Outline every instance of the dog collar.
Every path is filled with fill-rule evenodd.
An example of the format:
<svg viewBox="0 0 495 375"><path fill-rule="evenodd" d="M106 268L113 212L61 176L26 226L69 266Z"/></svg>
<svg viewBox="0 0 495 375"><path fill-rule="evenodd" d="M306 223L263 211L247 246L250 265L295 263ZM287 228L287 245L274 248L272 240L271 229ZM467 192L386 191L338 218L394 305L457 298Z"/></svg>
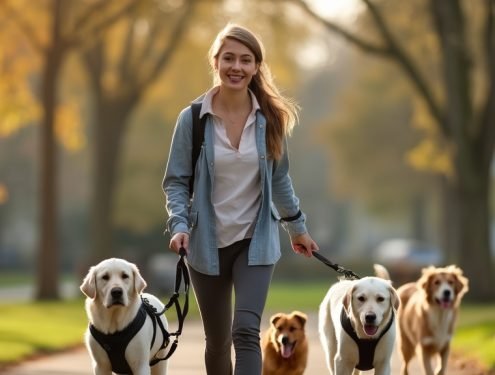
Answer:
<svg viewBox="0 0 495 375"><path fill-rule="evenodd" d="M342 308L341 315L341 323L344 330L355 342L357 344L359 351L359 361L355 368L361 371L366 371L370 370L374 368L373 364L375 351L377 345L379 341L386 333L392 325L394 318L394 313L392 309L392 315L387 324L384 328L379 337L371 339L362 339L358 337L344 308Z"/></svg>

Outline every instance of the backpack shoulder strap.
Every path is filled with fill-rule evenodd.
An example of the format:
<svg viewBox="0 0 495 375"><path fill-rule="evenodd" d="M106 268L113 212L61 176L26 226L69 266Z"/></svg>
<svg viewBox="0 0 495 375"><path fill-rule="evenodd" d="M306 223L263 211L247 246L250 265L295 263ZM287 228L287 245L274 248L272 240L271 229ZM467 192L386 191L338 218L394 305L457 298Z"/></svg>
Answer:
<svg viewBox="0 0 495 375"><path fill-rule="evenodd" d="M204 140L204 136L206 119L206 115L200 119L200 114L202 103L195 102L191 104L192 117L193 122L192 123L192 174L189 183L189 193L192 197L194 185L195 171L196 164L200 153L202 144Z"/></svg>

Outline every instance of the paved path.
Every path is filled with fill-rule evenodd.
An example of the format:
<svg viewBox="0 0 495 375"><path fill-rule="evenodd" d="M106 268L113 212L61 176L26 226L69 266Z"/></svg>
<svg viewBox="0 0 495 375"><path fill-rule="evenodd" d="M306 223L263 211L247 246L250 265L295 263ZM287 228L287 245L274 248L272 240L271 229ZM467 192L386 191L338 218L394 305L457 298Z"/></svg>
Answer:
<svg viewBox="0 0 495 375"><path fill-rule="evenodd" d="M4 375L92 375L90 360L85 348L81 347L67 352L29 361L0 373ZM168 373L172 375L198 375L205 374L203 362L203 337L200 322L191 320L186 322L178 347L170 361ZM311 315L307 325L307 332L310 344L309 360L306 375L322 375L328 373L325 363L324 355L318 339L316 316ZM450 375L483 375L483 373L472 369L459 370L454 367L455 363L451 363L447 372ZM400 361L396 352L392 361L393 370L391 374L399 374ZM417 363L413 363L410 374L421 374ZM363 374L373 374L373 370Z"/></svg>

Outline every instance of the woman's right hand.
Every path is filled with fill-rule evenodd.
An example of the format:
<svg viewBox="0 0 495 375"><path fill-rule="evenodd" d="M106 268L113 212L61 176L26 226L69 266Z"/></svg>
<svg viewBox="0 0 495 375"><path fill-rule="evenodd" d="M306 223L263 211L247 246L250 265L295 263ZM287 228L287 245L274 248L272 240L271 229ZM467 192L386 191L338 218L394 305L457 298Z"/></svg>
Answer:
<svg viewBox="0 0 495 375"><path fill-rule="evenodd" d="M171 239L169 245L170 249L178 254L181 247L182 247L186 250L186 254L190 253L189 252L189 233L179 232L175 234L174 234Z"/></svg>

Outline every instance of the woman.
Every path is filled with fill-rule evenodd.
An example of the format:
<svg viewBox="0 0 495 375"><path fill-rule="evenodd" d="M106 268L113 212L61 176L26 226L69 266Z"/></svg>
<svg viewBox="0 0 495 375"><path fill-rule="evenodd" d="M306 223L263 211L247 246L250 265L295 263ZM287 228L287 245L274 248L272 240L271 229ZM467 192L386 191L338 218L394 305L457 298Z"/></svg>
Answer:
<svg viewBox="0 0 495 375"><path fill-rule="evenodd" d="M187 250L191 279L202 318L206 339L205 362L208 375L232 375L231 346L233 341L236 356L235 375L261 375L260 323L274 266L280 256L278 222L288 231L294 251L309 257L318 247L308 233L305 224L305 215L299 210L299 201L294 192L289 174L286 138L297 120L297 107L279 93L264 62L261 42L248 29L229 23L217 36L210 49L209 58L214 75L214 87L196 101L202 102L200 117L206 116L204 142L196 164L193 194L190 200L189 181L192 171L192 114L189 106L180 113L174 133L163 185L169 217L166 228L171 235L170 248L177 253L182 246ZM235 294L235 304L232 312L232 288Z"/></svg>

